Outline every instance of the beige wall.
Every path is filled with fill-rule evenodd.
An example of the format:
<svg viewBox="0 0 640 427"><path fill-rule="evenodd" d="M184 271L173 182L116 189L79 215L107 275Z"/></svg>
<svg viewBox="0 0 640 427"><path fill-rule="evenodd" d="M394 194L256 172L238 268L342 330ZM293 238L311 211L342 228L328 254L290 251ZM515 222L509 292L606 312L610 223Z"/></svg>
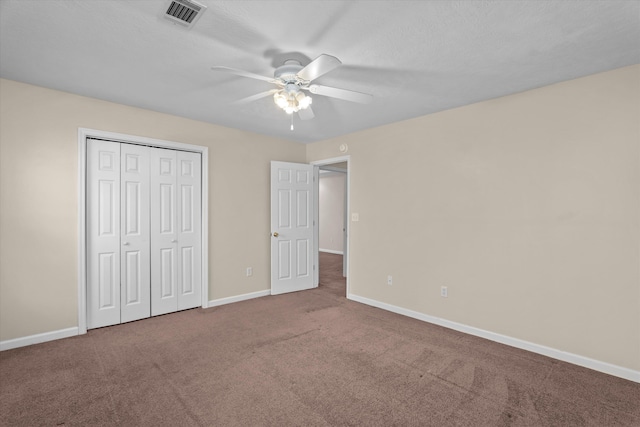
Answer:
<svg viewBox="0 0 640 427"><path fill-rule="evenodd" d="M6 80L0 80L0 341L77 326L77 265L78 211L77 200L78 128L82 127L199 145L209 146L209 300L269 289L269 231L269 160L304 161L306 146L173 116L92 99ZM254 275L246 278L245 269L253 266Z"/></svg>
<svg viewBox="0 0 640 427"><path fill-rule="evenodd" d="M344 238L343 230L344 218L344 205L346 173L332 172L330 173L320 173L319 180L319 249L339 252L343 252Z"/></svg>
<svg viewBox="0 0 640 427"><path fill-rule="evenodd" d="M640 66L633 66L304 146L231 129L0 79L0 341L77 326L77 128L82 127L209 146L210 271L209 300L269 289L269 160L304 161L339 157L338 145L347 142L351 159L351 211L360 213L360 222L351 223L350 287L353 294L628 368L640 371L640 79ZM449 299L438 296L441 285L449 286ZM255 276L247 278L243 272L252 265ZM391 287L385 283L389 273L395 278Z"/></svg>
<svg viewBox="0 0 640 427"><path fill-rule="evenodd" d="M351 222L350 285L353 294L638 371L640 366L640 66L632 66L316 143L307 146L307 161L339 157L338 144L347 143L351 157L351 212L359 213L359 222ZM449 298L440 298L439 289L448 285ZM393 275L393 287L386 284L387 275Z"/></svg>

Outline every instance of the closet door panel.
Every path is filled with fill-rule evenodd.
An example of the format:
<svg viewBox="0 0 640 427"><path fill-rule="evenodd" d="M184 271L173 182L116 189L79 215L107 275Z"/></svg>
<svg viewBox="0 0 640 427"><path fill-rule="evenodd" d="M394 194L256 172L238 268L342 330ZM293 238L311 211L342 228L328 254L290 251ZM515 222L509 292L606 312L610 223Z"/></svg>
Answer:
<svg viewBox="0 0 640 427"><path fill-rule="evenodd" d="M168 313L178 310L178 259L177 228L178 224L177 213L177 152L173 150L154 148L150 148L151 188L150 206L151 256L151 316Z"/></svg>
<svg viewBox="0 0 640 427"><path fill-rule="evenodd" d="M121 153L120 144L113 142L89 140L87 144L87 282L87 328L96 328L120 323L120 204L120 163Z"/></svg>
<svg viewBox="0 0 640 427"><path fill-rule="evenodd" d="M150 287L150 233L149 214L150 210L149 201L150 193L149 148L144 146L121 144L121 192L122 196L121 213L121 323L150 317L151 296Z"/></svg>
<svg viewBox="0 0 640 427"><path fill-rule="evenodd" d="M183 152L177 152L177 159L178 171L177 182L179 191L178 210L178 251L179 255L178 270L178 309L181 310L201 306L201 289L202 285L201 262L201 157L199 153Z"/></svg>

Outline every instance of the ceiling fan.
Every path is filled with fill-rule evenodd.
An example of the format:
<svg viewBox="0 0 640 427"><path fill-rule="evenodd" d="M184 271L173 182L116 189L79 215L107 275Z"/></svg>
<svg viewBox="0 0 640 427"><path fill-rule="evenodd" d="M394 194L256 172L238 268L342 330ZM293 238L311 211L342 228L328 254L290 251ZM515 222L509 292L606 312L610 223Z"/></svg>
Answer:
<svg viewBox="0 0 640 427"><path fill-rule="evenodd" d="M225 72L244 77L265 81L276 85L276 88L247 97L234 102L234 104L245 104L272 95L277 106L281 108L288 114L298 113L301 120L309 120L315 116L311 107L312 97L304 94L305 90L313 94L366 104L374 100L372 95L349 90L315 84L310 84L313 80L333 70L343 63L337 58L326 54L322 54L307 65L303 67L299 61L294 59L285 60L284 64L275 69L273 77L268 77L237 69L221 66L213 66L212 70Z"/></svg>

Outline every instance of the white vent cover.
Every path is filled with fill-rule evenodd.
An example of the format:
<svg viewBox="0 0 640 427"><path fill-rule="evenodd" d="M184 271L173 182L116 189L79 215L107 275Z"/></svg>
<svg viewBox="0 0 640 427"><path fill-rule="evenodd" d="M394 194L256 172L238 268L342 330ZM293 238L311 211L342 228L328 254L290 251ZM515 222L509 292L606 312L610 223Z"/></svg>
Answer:
<svg viewBox="0 0 640 427"><path fill-rule="evenodd" d="M207 7L192 0L171 0L167 2L167 8L164 14L164 17L172 21L191 28L204 12Z"/></svg>

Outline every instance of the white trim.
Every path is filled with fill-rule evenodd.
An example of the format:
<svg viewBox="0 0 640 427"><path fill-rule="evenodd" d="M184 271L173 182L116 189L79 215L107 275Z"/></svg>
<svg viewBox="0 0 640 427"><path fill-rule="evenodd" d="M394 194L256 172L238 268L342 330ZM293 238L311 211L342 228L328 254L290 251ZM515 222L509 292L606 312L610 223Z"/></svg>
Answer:
<svg viewBox="0 0 640 427"><path fill-rule="evenodd" d="M320 169L321 173L328 174L342 174L347 173L347 169L345 168L340 168L328 166L321 166Z"/></svg>
<svg viewBox="0 0 640 427"><path fill-rule="evenodd" d="M209 221L208 208L209 204L208 197L209 192L208 188L209 178L208 170L209 170L208 150L205 146L200 148L204 148L201 152L201 176L202 182L201 189L202 193L201 206L201 218L202 216L201 229L202 273L202 286L201 293L202 309L209 307L208 297L209 281L208 277L209 255L208 248L209 226L208 228Z"/></svg>
<svg viewBox="0 0 640 427"><path fill-rule="evenodd" d="M215 299L217 300L212 300L208 302L208 307L214 307L242 301L271 295L271 290L264 290L230 297Z"/></svg>
<svg viewBox="0 0 640 427"><path fill-rule="evenodd" d="M346 170L342 171L321 169L319 171L320 178L324 178L336 176L340 176L343 175L347 173Z"/></svg>
<svg viewBox="0 0 640 427"><path fill-rule="evenodd" d="M319 167L325 165L337 163L346 162L347 166L346 170L347 174L346 178L347 194L347 202L345 208L349 219L350 217L350 211L351 189L350 187L351 175L350 167L351 169L350 155L345 155L343 156L319 160L311 162L309 163ZM350 296L350 268L351 250L350 245L351 237L350 226L350 220L345 223L347 236L346 249L347 256L346 257L346 294ZM317 263L319 246L315 244L314 251L315 260ZM318 207L319 203L316 203L315 212L316 218L318 215ZM319 179L315 187L319 189Z"/></svg>
<svg viewBox="0 0 640 427"><path fill-rule="evenodd" d="M3 351L12 349L46 342L79 335L79 327L72 327L65 329L43 333L23 337L2 341L0 341L0 351Z"/></svg>
<svg viewBox="0 0 640 427"><path fill-rule="evenodd" d="M77 252L78 261L78 334L87 334L86 307L86 253L87 249L86 242L86 143L86 136L81 128L79 129L78 142L78 231L78 254Z"/></svg>
<svg viewBox="0 0 640 427"><path fill-rule="evenodd" d="M343 255L343 251L338 251L334 250L326 249L319 248L319 252L331 253L332 254Z"/></svg>
<svg viewBox="0 0 640 427"><path fill-rule="evenodd" d="M361 303L420 320L472 335L476 336L513 347L518 348L566 362L591 369L635 382L640 383L640 371L635 370L592 359L587 357L544 346L515 338L477 328L425 314L353 294L347 294L349 299Z"/></svg>
<svg viewBox="0 0 640 427"><path fill-rule="evenodd" d="M314 203L313 210L313 247L312 251L313 273L313 284L316 289L319 285L319 271L320 267L319 260L319 254L318 250L319 246L319 208L320 204L319 195L320 172L318 166L313 165L314 182L313 183L313 199Z"/></svg>
<svg viewBox="0 0 640 427"><path fill-rule="evenodd" d="M86 138L95 138L127 143L188 151L200 153L202 165L201 171L202 175L202 205L201 209L202 219L201 233L202 249L202 279L201 300L202 308L207 308L209 304L208 299L208 229L208 193L208 148L203 146L182 143L139 136L82 128L78 128L78 260L78 323L77 334L87 334L86 311L86 210Z"/></svg>

